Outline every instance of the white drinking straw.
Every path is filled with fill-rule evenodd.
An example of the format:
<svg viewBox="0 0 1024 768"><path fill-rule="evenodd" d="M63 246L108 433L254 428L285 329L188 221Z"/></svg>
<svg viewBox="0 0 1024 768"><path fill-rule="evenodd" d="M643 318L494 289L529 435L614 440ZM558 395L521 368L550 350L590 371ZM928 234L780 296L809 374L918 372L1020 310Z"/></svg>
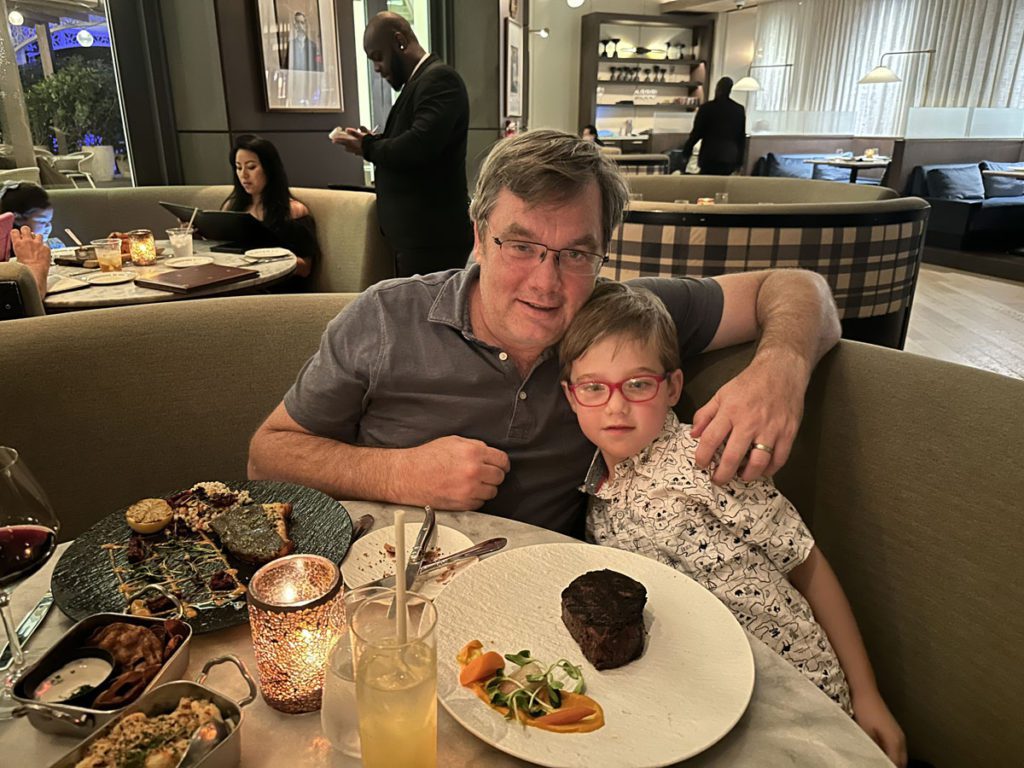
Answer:
<svg viewBox="0 0 1024 768"><path fill-rule="evenodd" d="M70 228L66 228L65 231L74 242L79 246L83 246L83 244L80 240Z"/></svg>
<svg viewBox="0 0 1024 768"><path fill-rule="evenodd" d="M407 642L406 609L406 594L405 571L406 558L405 537L405 510L397 510L394 516L395 534L396 591L395 599L396 619L396 636L398 644L403 645Z"/></svg>
<svg viewBox="0 0 1024 768"><path fill-rule="evenodd" d="M199 211L199 207L195 207L192 215L188 223L188 229L191 231L194 221Z"/></svg>

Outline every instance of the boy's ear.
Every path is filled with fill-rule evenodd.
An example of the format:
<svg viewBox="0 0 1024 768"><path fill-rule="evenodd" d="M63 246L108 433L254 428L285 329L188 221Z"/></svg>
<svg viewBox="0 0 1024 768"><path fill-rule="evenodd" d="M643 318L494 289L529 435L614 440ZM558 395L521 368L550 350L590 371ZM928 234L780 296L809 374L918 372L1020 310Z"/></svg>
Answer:
<svg viewBox="0 0 1024 768"><path fill-rule="evenodd" d="M569 404L572 411L576 414L576 404L568 385L567 381L562 381L561 386L564 394Z"/></svg>
<svg viewBox="0 0 1024 768"><path fill-rule="evenodd" d="M676 369L669 374L666 380L668 403L671 406L675 406L678 402L681 396L683 385L683 374L681 369Z"/></svg>

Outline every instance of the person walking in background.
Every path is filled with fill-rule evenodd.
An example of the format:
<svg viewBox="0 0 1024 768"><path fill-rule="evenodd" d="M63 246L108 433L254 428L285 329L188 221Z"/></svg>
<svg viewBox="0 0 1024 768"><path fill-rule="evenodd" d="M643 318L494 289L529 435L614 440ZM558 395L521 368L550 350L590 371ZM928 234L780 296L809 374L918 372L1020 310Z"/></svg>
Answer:
<svg viewBox="0 0 1024 768"><path fill-rule="evenodd" d="M468 195L465 165L470 104L465 84L456 71L422 48L408 22L396 13L382 12L373 17L364 32L363 47L376 72L400 93L389 114L382 134L351 127L335 133L331 141L375 164L378 220L385 239L396 253L396 276L405 277L464 266L473 247L473 230L468 213Z"/></svg>
<svg viewBox="0 0 1024 768"><path fill-rule="evenodd" d="M599 138L599 134L596 126L592 124L589 124L584 126L581 132L581 137L583 140L592 142L600 146L604 146L604 142Z"/></svg>
<svg viewBox="0 0 1024 768"><path fill-rule="evenodd" d="M735 172L742 166L746 151L745 108L730 98L733 82L730 77L723 77L716 84L714 99L700 106L695 116L692 130L682 150L684 159L689 159L697 142L702 142L698 160L701 175L729 175Z"/></svg>
<svg viewBox="0 0 1024 768"><path fill-rule="evenodd" d="M253 134L244 134L236 137L229 160L234 168L233 190L222 206L222 210L247 212L260 221L278 238L279 245L294 253L298 262L294 273L296 277L305 278L310 274L319 252L315 223L306 205L294 198L290 190L284 165L276 148L270 141Z"/></svg>

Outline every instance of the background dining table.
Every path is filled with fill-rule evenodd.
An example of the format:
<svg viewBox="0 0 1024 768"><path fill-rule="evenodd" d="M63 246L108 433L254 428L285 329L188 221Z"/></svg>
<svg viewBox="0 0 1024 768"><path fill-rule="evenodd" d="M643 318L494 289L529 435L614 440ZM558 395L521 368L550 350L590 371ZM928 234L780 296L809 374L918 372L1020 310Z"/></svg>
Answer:
<svg viewBox="0 0 1024 768"><path fill-rule="evenodd" d="M65 311L160 302L250 291L254 288L264 288L283 279L297 268L297 260L294 254L271 260L247 260L243 255L215 252L210 249L218 243L196 239L193 245L193 256L211 256L214 264L249 269L257 273L255 278L198 289L185 294L138 286L133 282L110 285L92 285L86 288L48 294L43 302L47 312ZM174 255L168 241L156 241L164 250L152 266L135 266L126 260L121 270L135 272L138 278L147 278L176 269L165 262ZM50 268L50 275L84 280L102 274L98 269L87 270L81 267L56 265Z"/></svg>
<svg viewBox="0 0 1024 768"><path fill-rule="evenodd" d="M747 634L755 662L756 680L749 706L735 727L713 747L684 762L687 768L714 766L772 768L786 766L817 766L870 768L892 766L882 752L842 709L760 641ZM247 768L290 766L298 768L355 768L361 762L335 751L321 733L319 712L302 715L286 715L271 709L259 698L243 710L241 765ZM526 766L526 762L503 753L466 731L438 704L438 765L450 768L477 766L500 768ZM560 534L518 522L474 512L439 513L438 522L460 531L476 542L496 536L508 537L508 548L577 541ZM76 746L77 739L41 733L24 718L0 723L0 756L19 756L14 764L26 768L49 765ZM249 626L244 624L226 630L193 636L188 674L193 679L207 660L226 653L236 653L256 675ZM51 573L65 543L48 565L14 589L12 607L16 622L28 612L48 588ZM30 664L74 624L54 608L27 646ZM232 698L241 699L246 691L245 684L229 664L213 668L206 684ZM368 512L375 516L374 530L391 524L396 506L365 502L343 502L353 520ZM652 739L652 734L639 734L636 739Z"/></svg>

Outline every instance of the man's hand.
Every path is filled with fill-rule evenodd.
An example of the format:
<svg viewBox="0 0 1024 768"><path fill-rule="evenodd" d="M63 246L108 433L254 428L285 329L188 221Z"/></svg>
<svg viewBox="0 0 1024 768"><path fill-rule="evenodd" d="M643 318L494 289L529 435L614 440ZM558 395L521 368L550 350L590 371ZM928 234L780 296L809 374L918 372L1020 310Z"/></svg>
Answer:
<svg viewBox="0 0 1024 768"><path fill-rule="evenodd" d="M460 510L475 510L494 497L511 466L507 454L478 440L454 436L446 436L404 451L402 476L397 481L411 492L402 495L407 497L416 496L415 503L429 504L439 509Z"/></svg>
<svg viewBox="0 0 1024 768"><path fill-rule="evenodd" d="M692 434L701 439L694 458L699 467L707 468L721 447L722 452L712 479L717 484L725 484L734 478L744 458L750 454L741 476L744 482L772 474L787 461L802 418L804 396L808 378L806 363L786 360L783 354L758 357L742 372L719 389L707 404L695 413ZM755 443L771 449L752 448Z"/></svg>
<svg viewBox="0 0 1024 768"><path fill-rule="evenodd" d="M331 139L332 143L343 146L345 150L358 156L362 156L362 138L370 133L363 128L346 128L343 134L334 135Z"/></svg>
<svg viewBox="0 0 1024 768"><path fill-rule="evenodd" d="M908 759L905 735L879 694L875 691L874 693L855 699L853 703L855 721L878 745L898 768L905 768Z"/></svg>
<svg viewBox="0 0 1024 768"><path fill-rule="evenodd" d="M40 297L45 296L47 287L47 278L51 261L51 253L49 248L44 242L42 236L34 234L29 227L24 226L19 229L12 229L10 236L12 248L19 263L23 264L30 269L39 289Z"/></svg>

